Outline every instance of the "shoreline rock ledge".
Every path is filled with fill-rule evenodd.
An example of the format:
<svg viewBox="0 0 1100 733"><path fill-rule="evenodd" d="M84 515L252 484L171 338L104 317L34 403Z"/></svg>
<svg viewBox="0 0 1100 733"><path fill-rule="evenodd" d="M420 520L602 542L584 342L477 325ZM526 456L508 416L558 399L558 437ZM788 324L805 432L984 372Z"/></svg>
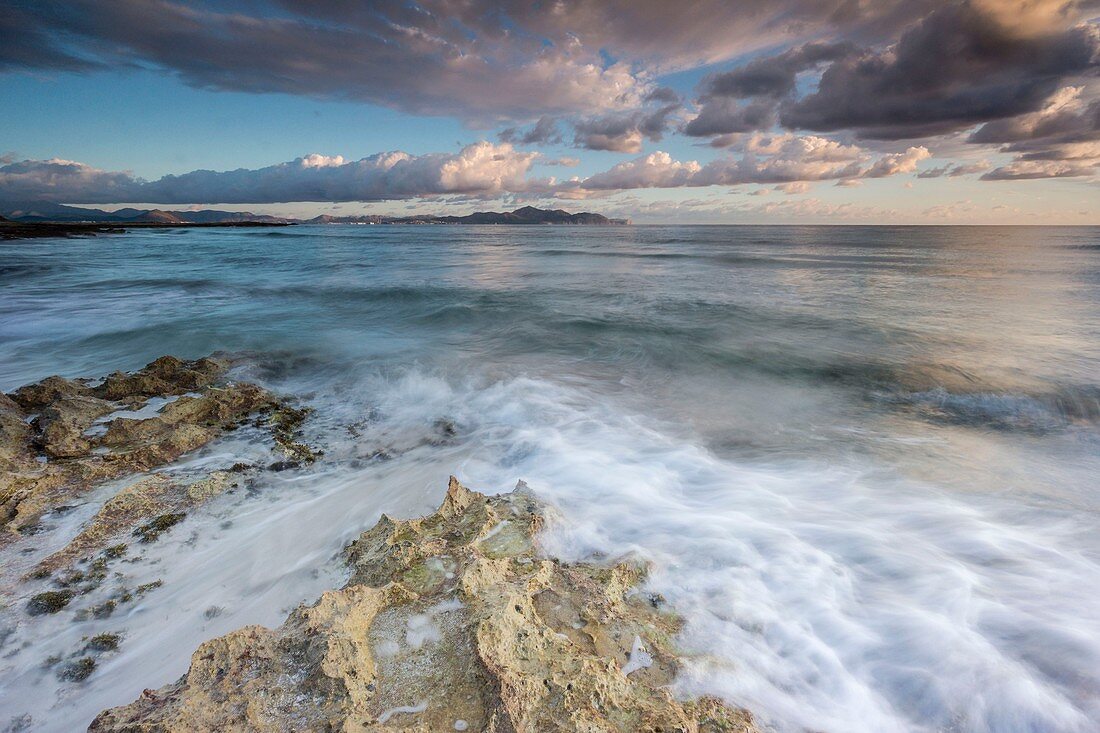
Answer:
<svg viewBox="0 0 1100 733"><path fill-rule="evenodd" d="M406 731L485 731L493 733L567 731L757 733L751 714L713 699L677 700L669 690L678 666L672 639L682 623L660 600L637 590L646 568L629 562L612 565L561 562L540 554L536 537L547 511L521 483L512 493L489 497L466 488L452 477L444 502L435 514L412 520L381 519L345 550L351 578L343 589L325 592L314 605L298 607L277 630L251 625L202 644L192 656L190 669L181 679L158 690L145 690L136 702L101 712L89 731Z"/></svg>

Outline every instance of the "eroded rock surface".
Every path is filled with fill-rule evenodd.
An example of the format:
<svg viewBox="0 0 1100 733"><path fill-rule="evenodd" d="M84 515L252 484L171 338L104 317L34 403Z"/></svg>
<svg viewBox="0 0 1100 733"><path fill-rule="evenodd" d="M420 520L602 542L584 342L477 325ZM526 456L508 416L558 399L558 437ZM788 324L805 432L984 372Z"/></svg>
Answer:
<svg viewBox="0 0 1100 733"><path fill-rule="evenodd" d="M307 413L284 404L275 396L257 385L226 380L227 362L210 358L186 361L165 355L134 373L114 372L99 383L53 376L0 397L0 546L36 530L45 512L62 511L92 488L112 479L148 473L251 421L266 428L280 454L298 463L313 461L318 453L296 439L298 428ZM155 538L156 523L178 515L233 486L237 476L218 470L196 480L153 473L128 484L112 497L68 545L42 562L36 572L53 572L79 557L88 557L106 548L108 541L152 522L154 526L135 540Z"/></svg>
<svg viewBox="0 0 1100 733"><path fill-rule="evenodd" d="M135 703L103 712L90 726L92 731L365 731L489 731L495 733L538 731L754 732L751 715L711 699L678 701L669 690L677 665L671 641L680 619L637 590L645 569L637 564L566 564L541 556L535 539L545 511L525 489L492 498L468 490L452 478L444 504L434 515L400 522L384 516L347 549L352 578L342 590L326 592L313 606L298 608L278 630L253 625L200 645L184 678L159 690L146 690Z"/></svg>

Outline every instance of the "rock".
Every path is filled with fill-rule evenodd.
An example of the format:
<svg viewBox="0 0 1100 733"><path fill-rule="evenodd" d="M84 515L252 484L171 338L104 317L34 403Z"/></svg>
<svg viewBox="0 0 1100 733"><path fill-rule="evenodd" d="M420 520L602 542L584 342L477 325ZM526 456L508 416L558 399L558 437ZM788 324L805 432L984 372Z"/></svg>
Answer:
<svg viewBox="0 0 1100 733"><path fill-rule="evenodd" d="M185 513L180 512L178 513L169 513L158 516L132 531L133 536L138 537L142 543L150 543L155 541L159 538L160 534L166 531L180 522L186 517Z"/></svg>
<svg viewBox="0 0 1100 733"><path fill-rule="evenodd" d="M84 436L84 432L91 427L95 420L116 410L116 405L106 400L85 396L62 396L46 405L32 424L37 429L38 435L36 442L48 456L55 458L77 458L87 454L92 449L92 442Z"/></svg>
<svg viewBox="0 0 1100 733"><path fill-rule="evenodd" d="M9 396L0 393L0 472L7 474L32 468L34 462L31 448L32 428L27 422L20 406ZM0 493L0 502L5 498Z"/></svg>
<svg viewBox="0 0 1100 733"><path fill-rule="evenodd" d="M74 592L70 590L61 590L59 591L48 591L37 594L30 599L27 605L27 611L32 615L52 614L58 612L68 605L74 596Z"/></svg>
<svg viewBox="0 0 1100 733"><path fill-rule="evenodd" d="M461 729L498 733L536 731L688 731L756 733L751 714L710 699L678 702L668 689L679 664L672 641L681 621L633 591L646 573L642 564L564 564L539 554L536 535L547 511L525 489L492 498L468 490L452 478L445 501L436 514L403 522L384 516L348 548L346 556L353 573L344 589L326 592L315 604L298 608L278 630L251 625L201 645L192 657L190 669L179 681L155 691L147 689L136 702L100 713L90 731L342 730L426 732Z"/></svg>
<svg viewBox="0 0 1100 733"><path fill-rule="evenodd" d="M0 521L8 532L0 532L0 544L11 541L14 533L32 531L44 513L107 480L157 468L199 448L258 413L268 414L287 409L277 398L256 385L223 381L228 364L211 358L185 361L166 355L134 373L115 372L97 386L55 376L24 387L0 400ZM176 510L179 503L190 504L223 491L227 484L192 486L186 500L154 492L146 503L148 509L161 514ZM285 443L300 423L287 418L269 427L277 446L285 452ZM137 410L154 397L171 400L143 419L111 415L121 409ZM102 521L93 533L105 535ZM126 499L136 499L132 491ZM139 488L153 489L146 483Z"/></svg>
<svg viewBox="0 0 1100 733"><path fill-rule="evenodd" d="M50 376L37 383L24 386L11 395L12 399L25 410L32 411L46 406L64 397L79 396L89 396L93 393L90 388L79 382L57 376Z"/></svg>
<svg viewBox="0 0 1100 733"><path fill-rule="evenodd" d="M135 373L117 372L109 375L97 391L106 399L119 400L137 395L145 397L175 395L202 389L211 385L228 369L227 362L208 358L187 362L172 356L162 356Z"/></svg>
<svg viewBox="0 0 1100 733"><path fill-rule="evenodd" d="M108 499L100 509L64 547L41 561L30 574L39 577L64 568L80 558L90 556L101 551L101 557L106 561L117 559L126 552L126 544L109 545L118 535L133 535L145 542L149 536L158 535L168 527L162 527L158 530L145 521L152 517L175 516L170 510L188 506L188 489L163 474L157 473L139 479L120 490L116 495Z"/></svg>

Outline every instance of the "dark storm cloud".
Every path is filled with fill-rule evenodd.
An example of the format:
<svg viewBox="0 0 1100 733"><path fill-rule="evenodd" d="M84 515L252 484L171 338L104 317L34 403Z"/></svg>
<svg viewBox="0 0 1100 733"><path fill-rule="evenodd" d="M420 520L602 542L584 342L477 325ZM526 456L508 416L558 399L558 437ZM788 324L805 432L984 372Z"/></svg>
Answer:
<svg viewBox="0 0 1100 733"><path fill-rule="evenodd" d="M970 136L970 142L978 144L1000 144L1000 152L1014 154L1012 162L987 173L984 180L1012 180L1088 176L1100 174L1100 101L1086 102L1082 97L1085 87L1066 87L1051 97L1046 106L1037 112L985 124Z"/></svg>
<svg viewBox="0 0 1100 733"><path fill-rule="evenodd" d="M684 127L685 134L692 136L705 136L726 135L766 129L775 124L777 113L777 106L774 100L766 99L741 102L732 98L714 98L704 104L699 114Z"/></svg>
<svg viewBox="0 0 1100 733"><path fill-rule="evenodd" d="M608 115L579 120L574 123L574 145L585 149L632 153L640 151L643 140L660 141L669 128L671 119L680 109L679 101L653 109L642 109L629 113Z"/></svg>
<svg viewBox="0 0 1100 733"><path fill-rule="evenodd" d="M846 32L881 37L920 12L929 0L884 0L874 3L854 3L849 0L697 0L686 5L654 0L568 0L534 3L524 0L377 0L369 3L340 0L274 0L183 2L164 0L9 0L3 14L0 68L80 69L92 65L153 67L176 75L185 83L205 89L280 93L366 101L417 113L454 116L476 122L532 120L543 114L593 115L634 108L646 100L672 104L670 91L654 88L653 75L725 60L766 45L811 37L841 26Z"/></svg>
<svg viewBox="0 0 1100 733"><path fill-rule="evenodd" d="M77 58L53 42L46 33L38 27L35 18L17 5L0 11L0 71L30 68L46 68L67 71L82 71L94 68L96 64L85 59Z"/></svg>
<svg viewBox="0 0 1100 733"><path fill-rule="evenodd" d="M1100 138L1100 101L1095 101L1086 106L1075 104L1077 90L1071 88L1069 94L1073 96L1064 104L1055 103L1046 111L988 123L977 130L968 138L971 143L1006 144L1006 150L1019 150L1027 147L1032 143L1038 143L1042 145L1081 142Z"/></svg>
<svg viewBox="0 0 1100 733"><path fill-rule="evenodd" d="M713 145L723 148L733 134L769 129L778 122L782 127L826 132L853 132L864 138L897 139L933 136L989 122L971 141L977 143L1005 142L996 138L1017 127L1015 119L1043 108L1067 80L1096 73L1100 35L1095 24L1078 25L1084 4L1055 0L958 0L936 3L933 9L900 30L896 42L861 48L852 40L807 43L706 77L699 87L699 114L684 127L684 134L714 138ZM799 96L799 76L825 67L814 91ZM1048 126L1080 127L1080 120L1066 118L1047 120Z"/></svg>
<svg viewBox="0 0 1100 733"><path fill-rule="evenodd" d="M854 53L857 49L852 43L809 43L774 56L755 60L731 71L710 76L703 83L705 98L716 97L727 97L740 98L760 96L784 96L794 91L798 74L825 62L839 59Z"/></svg>
<svg viewBox="0 0 1100 733"><path fill-rule="evenodd" d="M1033 112L1040 109L1066 78L1095 72L1100 38L1096 26L1059 27L1056 23L1037 28L1015 23L1007 16L1011 3L958 2L941 7L902 35L896 46L878 52L870 51L836 61L823 72L817 91L782 107L780 118L784 126L819 131L855 130L864 137L886 139L928 136L958 130L980 123Z"/></svg>
<svg viewBox="0 0 1100 733"><path fill-rule="evenodd" d="M552 117L544 115L533 125L525 129L514 127L505 128L498 133L498 138L503 142L527 145L542 144L556 144L562 142L562 137L557 125L557 121Z"/></svg>
<svg viewBox="0 0 1100 733"><path fill-rule="evenodd" d="M698 137L723 136L771 128L776 122L780 100L795 91L798 74L813 68L825 62L835 60L856 51L856 47L849 43L809 43L774 56L760 58L727 72L709 75L702 83L701 108L698 115L683 128L685 134ZM714 145L721 147L725 143L719 139Z"/></svg>

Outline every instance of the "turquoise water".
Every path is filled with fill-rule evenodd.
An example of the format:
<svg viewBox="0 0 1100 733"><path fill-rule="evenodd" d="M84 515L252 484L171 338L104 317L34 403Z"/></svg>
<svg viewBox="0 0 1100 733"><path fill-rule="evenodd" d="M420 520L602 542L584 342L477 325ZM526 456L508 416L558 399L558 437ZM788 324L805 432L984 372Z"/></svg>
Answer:
<svg viewBox="0 0 1100 733"><path fill-rule="evenodd" d="M475 488L505 490L521 478L560 508L566 520L547 534L549 550L566 557L637 551L654 562L652 586L678 605L688 621L681 643L697 655L678 681L684 693L710 692L750 708L781 731L1092 731L1100 726L1100 492L1100 229L840 227L299 227L283 229L139 231L115 238L5 243L0 264L0 387L7 390L52 373L83 377L137 367L166 352L191 358L222 350L242 357L238 375L299 396L319 409L308 430L328 451L322 464L296 475L270 474L266 491L210 507L208 519L189 517L194 542L184 558L171 543L149 560L167 583L124 623L127 641L118 657L74 692L39 671L30 652L0 659L0 683L14 693L0 701L7 718L28 711L42 730L59 730L178 676L198 642L246 623L277 624L287 609L339 581L338 548L384 512L411 514L432 509L453 472ZM47 645L54 634L95 634L100 628L58 620L40 628L18 619L14 639ZM226 442L194 458L212 465L250 447ZM199 617L212 602L228 610L213 621ZM453 422L456 435L439 435L440 420Z"/></svg>

